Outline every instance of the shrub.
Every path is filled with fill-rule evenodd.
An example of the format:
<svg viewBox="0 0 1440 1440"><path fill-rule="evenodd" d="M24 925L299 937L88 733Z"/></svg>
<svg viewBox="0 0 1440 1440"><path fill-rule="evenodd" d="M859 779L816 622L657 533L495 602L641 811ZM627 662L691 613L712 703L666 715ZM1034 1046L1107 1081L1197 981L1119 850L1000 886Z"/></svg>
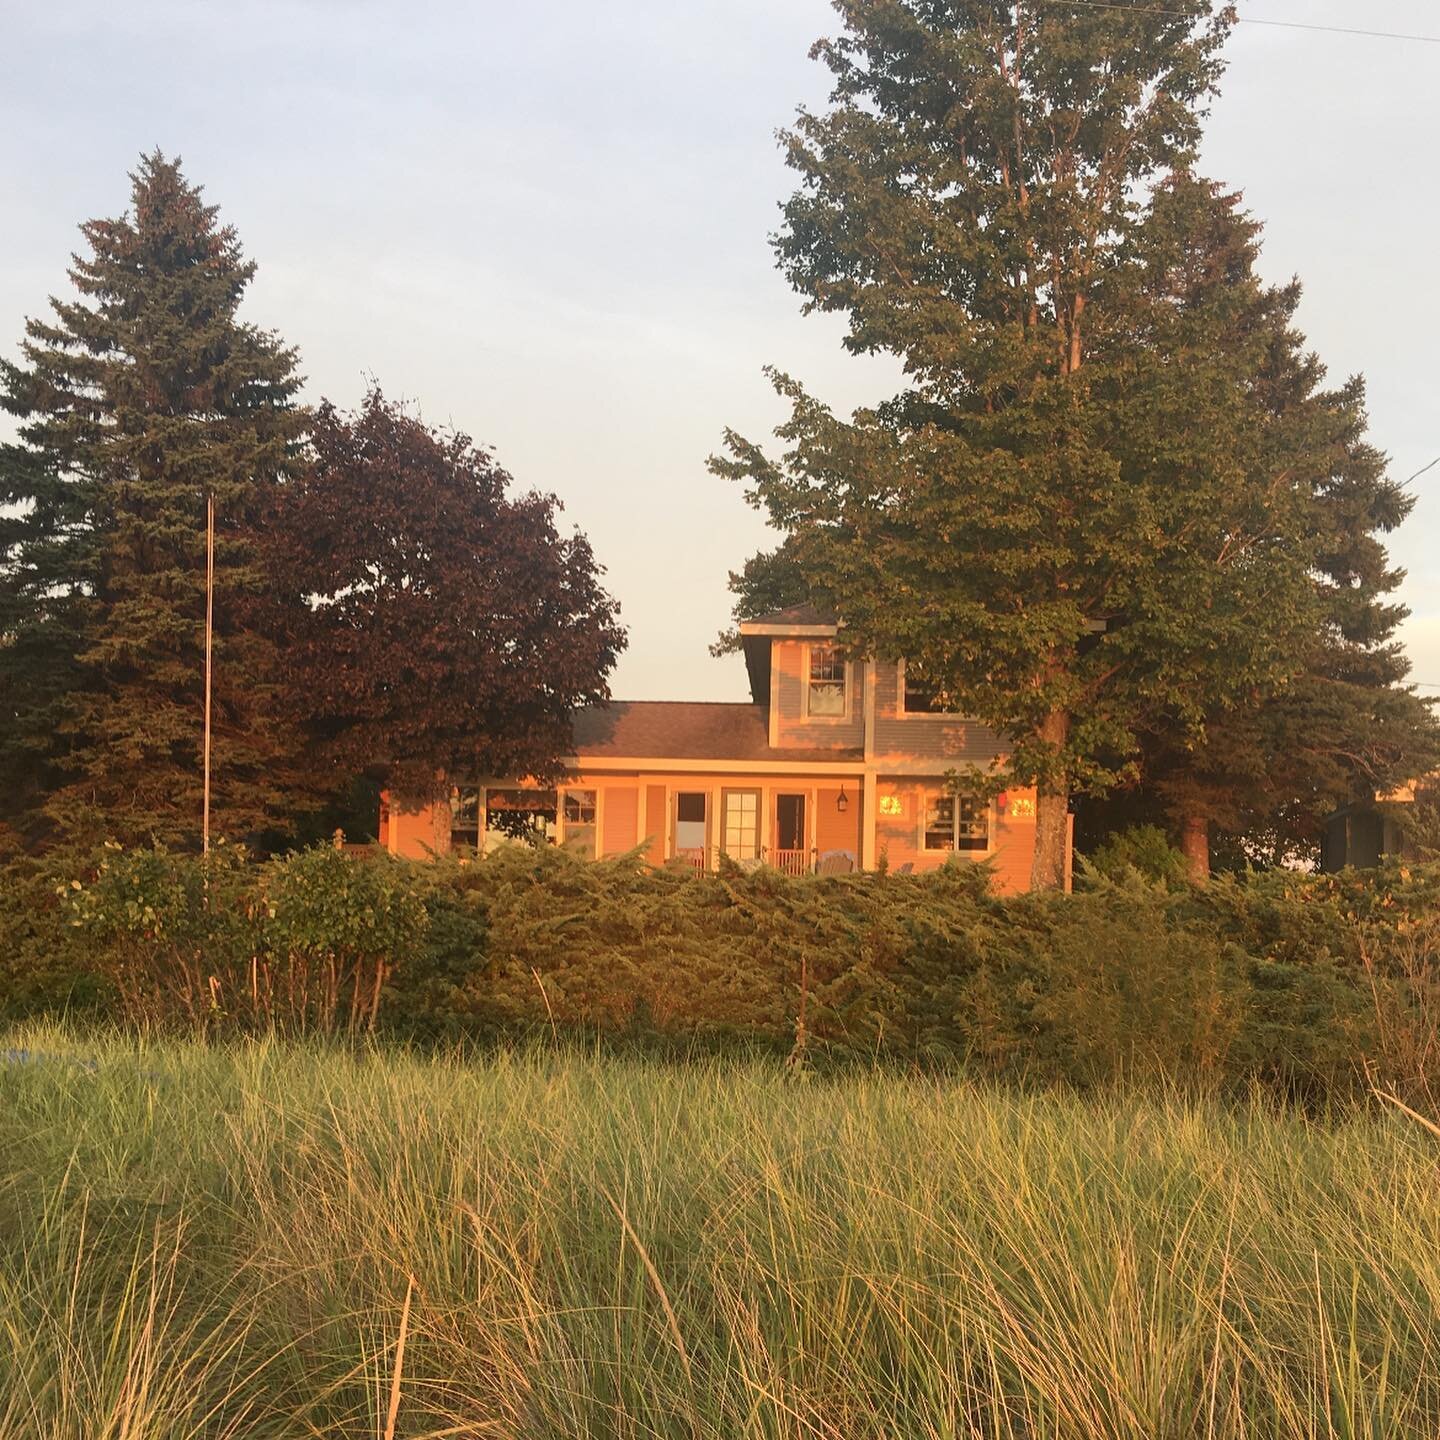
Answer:
<svg viewBox="0 0 1440 1440"><path fill-rule="evenodd" d="M243 850L222 845L202 859L159 848L128 850L108 845L100 854L88 882L74 877L60 892L69 902L72 924L94 970L114 991L122 1017L133 1024L179 1021L204 1032L221 1020L243 964L240 953L262 943L253 912L245 903L252 876Z"/></svg>
<svg viewBox="0 0 1440 1440"><path fill-rule="evenodd" d="M90 967L113 989L121 1016L131 1023L181 1025L203 1032L219 1027L327 1033L373 1029L387 977L415 956L424 942L428 915L412 869L382 857L359 859L323 845L257 866L238 847L220 846L202 858L157 848L141 850L104 849L87 880L73 878L61 888Z"/></svg>
<svg viewBox="0 0 1440 1440"><path fill-rule="evenodd" d="M924 1067L963 1065L982 1075L1087 1086L1137 1078L1213 1088L1261 1083L1310 1103L1377 1085L1423 1096L1440 1072L1440 870L1397 867L1366 877L1273 873L1220 879L1202 888L1149 879L1127 862L1112 879L1093 868L1080 894L995 897L982 868L958 863L931 874L788 877L767 869L701 875L647 865L635 854L594 864L552 847L510 846L482 860L413 864L317 848L259 865L226 848L205 860L158 851L104 851L83 878L67 879L59 917L40 909L26 946L56 945L55 976L81 965L126 1022L217 1029L386 1033L432 1041L541 1031L672 1049L759 1048L818 1065L872 1058ZM47 981L28 991L9 981L11 1008L58 993ZM7 925L23 910L7 885Z"/></svg>
<svg viewBox="0 0 1440 1440"><path fill-rule="evenodd" d="M260 875L259 895L266 914L266 942L253 970L252 1001L262 1022L328 1033L374 1029L383 988L390 973L412 960L422 947L429 914L410 870L385 856L355 858L333 847L316 846L268 863Z"/></svg>
<svg viewBox="0 0 1440 1440"><path fill-rule="evenodd" d="M1110 880L1121 880L1128 871L1134 871L1148 879L1178 886L1187 882L1189 873L1185 858L1161 827L1146 824L1129 828L1111 836L1088 857L1089 866L1097 874Z"/></svg>

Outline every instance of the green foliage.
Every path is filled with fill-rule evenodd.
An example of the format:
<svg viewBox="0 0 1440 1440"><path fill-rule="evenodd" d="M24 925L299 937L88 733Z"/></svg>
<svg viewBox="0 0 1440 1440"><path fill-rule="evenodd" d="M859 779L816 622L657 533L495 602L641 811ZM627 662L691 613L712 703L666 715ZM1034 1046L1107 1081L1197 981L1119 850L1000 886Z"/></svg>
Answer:
<svg viewBox="0 0 1440 1440"><path fill-rule="evenodd" d="M890 353L905 365L906 390L845 420L782 374L774 382L790 409L777 457L732 431L714 470L743 484L784 540L731 579L739 613L770 594L797 593L834 613L859 652L895 657L1007 738L1009 778L1039 787L1034 883L1060 887L1069 796L1100 796L1152 769L1199 865L1204 821L1310 828L1342 789L1424 755L1425 709L1397 684L1406 670L1391 641L1399 610L1383 602L1397 580L1378 537L1401 521L1410 504L1366 439L1363 383L1331 389L1293 324L1300 287L1267 287L1256 271L1260 228L1223 189L1192 172L1234 7L1193 0L1168 7L839 1L843 33L814 47L835 78L825 111L803 111L782 144L799 181L774 244L782 267L809 309L843 313L852 351Z"/></svg>
<svg viewBox="0 0 1440 1440"><path fill-rule="evenodd" d="M709 1060L665 1066L560 1047L504 1049L483 1060L290 1044L196 1045L29 1025L2 1036L0 1078L0 1334L0 1435L58 1440L263 1440L465 1436L531 1440L1242 1440L1432 1440L1440 1431L1440 1237L1434 1136L1396 1110L1378 1105L1321 1123L1252 1098L1236 1105L1168 1093L1046 1094L864 1067L799 1083L776 1064Z"/></svg>
<svg viewBox="0 0 1440 1440"><path fill-rule="evenodd" d="M87 859L82 855L52 856L45 861L21 854L0 858L0 1019L16 1019L33 1014L85 1013L114 999L93 967L88 964L75 943L69 906L59 892L62 879L77 871Z"/></svg>
<svg viewBox="0 0 1440 1440"><path fill-rule="evenodd" d="M268 584L258 547L264 512L294 458L303 430L295 352L238 315L256 267L175 161L157 152L143 157L132 178L132 209L120 218L88 221L71 268L72 295L52 299L50 318L28 320L19 363L0 362L0 405L18 418L20 444L0 449L0 511L15 506L0 525L0 794L0 813L14 813L29 836L46 838L46 824L71 840L194 843L201 809L207 499L216 503L213 829L236 840L266 827L304 788L304 770L290 768L297 746L277 704L278 670L273 642L254 621Z"/></svg>
<svg viewBox="0 0 1440 1440"><path fill-rule="evenodd" d="M1192 886L1172 872L1153 880L1154 837L1142 835L1087 875L1075 896L994 896L984 867L958 862L931 874L798 877L728 866L715 875L645 865L637 854L593 863L552 847L506 847L481 860L412 864L320 847L259 865L223 848L206 861L161 850L106 850L88 874L47 879L63 910L29 934L27 955L53 945L47 974L81 976L129 1023L219 1032L380 1033L430 1042L565 1034L666 1051L756 1049L822 1069L871 1057L927 1068L961 1065L991 1077L1088 1087L1135 1080L1238 1090L1257 1083L1306 1101L1339 1100L1376 1082L1422 1097L1440 1082L1440 867L1329 877L1278 871ZM57 991L21 983L6 1005L31 1010Z"/></svg>
<svg viewBox="0 0 1440 1440"><path fill-rule="evenodd" d="M221 846L203 858L155 848L131 851L107 846L87 878L73 877L60 885L85 963L115 991L123 1018L136 1025L181 1025L201 1031L234 1028L328 1033L374 1028L385 982L423 951L429 915L414 871L381 857L359 859L329 846L315 847L255 867L238 847Z"/></svg>
<svg viewBox="0 0 1440 1440"><path fill-rule="evenodd" d="M334 847L316 846L270 862L262 872L258 895L266 913L267 962L257 983L263 991L256 999L267 1016L276 1008L327 1033L343 1020L350 1030L375 1027L383 987L390 972L411 963L423 944L429 913L408 869L379 856L359 860Z"/></svg>
<svg viewBox="0 0 1440 1440"><path fill-rule="evenodd" d="M1180 884L1186 881L1188 874L1185 857L1173 846L1167 833L1156 825L1138 825L1113 834L1088 857L1090 865L1097 874L1115 880L1121 879L1127 870L1132 870L1151 880Z"/></svg>

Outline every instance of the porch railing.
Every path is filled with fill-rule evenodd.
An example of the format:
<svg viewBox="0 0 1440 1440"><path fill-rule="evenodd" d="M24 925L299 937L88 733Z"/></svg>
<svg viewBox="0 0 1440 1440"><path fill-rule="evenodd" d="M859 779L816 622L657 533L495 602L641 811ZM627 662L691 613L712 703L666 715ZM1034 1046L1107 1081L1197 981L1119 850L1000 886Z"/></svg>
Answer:
<svg viewBox="0 0 1440 1440"><path fill-rule="evenodd" d="M817 862L817 852L812 849L767 849L757 859L741 860L737 862L744 866L764 864L791 876L799 876L814 873ZM720 847L678 847L673 854L674 863L702 872L715 868L722 851Z"/></svg>
<svg viewBox="0 0 1440 1440"><path fill-rule="evenodd" d="M815 851L803 849L773 849L768 852L765 858L769 865L787 875L796 876L808 874L815 868Z"/></svg>

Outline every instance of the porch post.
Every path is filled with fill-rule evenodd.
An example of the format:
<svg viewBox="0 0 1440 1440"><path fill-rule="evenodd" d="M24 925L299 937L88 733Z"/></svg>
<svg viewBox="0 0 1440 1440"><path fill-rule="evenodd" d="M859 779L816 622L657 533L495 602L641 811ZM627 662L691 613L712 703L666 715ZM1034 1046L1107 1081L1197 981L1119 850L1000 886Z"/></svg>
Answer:
<svg viewBox="0 0 1440 1440"><path fill-rule="evenodd" d="M866 769L862 782L862 809L861 870L873 871L877 864L877 777L872 770Z"/></svg>

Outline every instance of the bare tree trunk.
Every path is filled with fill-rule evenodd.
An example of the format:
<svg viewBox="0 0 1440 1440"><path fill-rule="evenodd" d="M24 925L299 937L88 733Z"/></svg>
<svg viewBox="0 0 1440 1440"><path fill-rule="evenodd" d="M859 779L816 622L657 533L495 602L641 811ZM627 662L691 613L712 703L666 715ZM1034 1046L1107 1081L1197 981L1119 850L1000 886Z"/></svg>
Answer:
<svg viewBox="0 0 1440 1440"><path fill-rule="evenodd" d="M1198 884L1205 884L1211 875L1209 825L1207 819L1202 815L1187 813L1182 817L1180 833L1180 848L1186 859L1191 879Z"/></svg>
<svg viewBox="0 0 1440 1440"><path fill-rule="evenodd" d="M1041 785L1037 792L1036 823L1036 838L1031 881L1034 890L1064 890L1066 881L1066 856L1068 833L1068 791L1063 788L1057 789Z"/></svg>
<svg viewBox="0 0 1440 1440"><path fill-rule="evenodd" d="M1062 769L1037 787L1036 836L1031 882L1034 890L1061 890L1065 889L1069 823L1069 789ZM1063 748L1068 736L1070 715L1057 710L1046 717L1040 736L1057 749Z"/></svg>

